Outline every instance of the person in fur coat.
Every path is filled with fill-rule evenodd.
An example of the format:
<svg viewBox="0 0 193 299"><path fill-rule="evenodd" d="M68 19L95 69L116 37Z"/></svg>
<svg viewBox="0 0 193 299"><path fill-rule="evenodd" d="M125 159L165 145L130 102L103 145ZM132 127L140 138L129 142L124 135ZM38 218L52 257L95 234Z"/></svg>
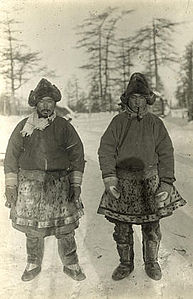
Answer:
<svg viewBox="0 0 193 299"><path fill-rule="evenodd" d="M144 75L140 73L134 73L131 77L125 93L121 97L122 106L124 111L115 116L112 120L101 139L100 146L98 151L100 167L105 187L105 191L103 195L98 209L98 213L104 215L111 222L115 224L113 236L116 242L118 253L120 257L120 264L114 271L112 277L115 280L120 280L128 276L134 268L133 231L132 224L141 225L143 244L143 257L145 265L145 270L148 276L155 280L161 279L162 275L160 266L158 262L158 252L161 238L160 223L160 219L171 215L176 208L185 205L186 201L179 194L173 184L175 182L174 169L174 159L173 146L168 133L161 119L148 111L148 105L152 105L155 100L155 95L150 89L147 81Z"/></svg>
<svg viewBox="0 0 193 299"><path fill-rule="evenodd" d="M76 280L81 280L85 279L85 275L79 265L76 249L75 230L79 225L79 219L83 214L83 206L80 198L82 178L85 166L83 145L74 127L65 119L56 115L55 110L56 102L61 100L61 94L58 88L47 80L43 78L38 84L36 88L30 92L29 99L29 105L35 108L33 113L28 117L19 122L10 137L7 148L4 162L5 180L5 194L7 199L6 206L10 208L10 217L12 221L12 227L26 234L27 265L22 276L22 281L27 281L31 280L41 271L41 267L44 250L44 237L54 235L58 241L58 251L63 264L63 270L67 275Z"/></svg>

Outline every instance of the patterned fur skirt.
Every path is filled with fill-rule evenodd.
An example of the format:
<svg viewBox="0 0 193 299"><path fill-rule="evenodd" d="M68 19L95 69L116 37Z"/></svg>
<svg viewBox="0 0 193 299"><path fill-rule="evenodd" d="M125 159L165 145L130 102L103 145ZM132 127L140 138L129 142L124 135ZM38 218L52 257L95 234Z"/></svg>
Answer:
<svg viewBox="0 0 193 299"><path fill-rule="evenodd" d="M164 217L172 215L173 211L179 207L185 205L186 202L180 195L174 186L171 194L170 199L166 206L160 209L158 209L155 199L155 193L159 185L159 178L156 170L146 173L140 171L136 172L129 172L125 170L118 170L117 175L119 180L120 198L116 199L105 192L102 197L97 213L105 215L108 220L114 223L116 220L135 224L143 224L143 223L156 221Z"/></svg>
<svg viewBox="0 0 193 299"><path fill-rule="evenodd" d="M21 170L19 173L19 178L18 197L15 205L11 207L10 217L12 220L13 227L25 233L32 231L36 231L44 236L67 233L78 227L79 223L79 219L83 214L83 206L81 200L74 202L68 202L69 190L70 185L68 176L65 171L56 171L52 172Z"/></svg>

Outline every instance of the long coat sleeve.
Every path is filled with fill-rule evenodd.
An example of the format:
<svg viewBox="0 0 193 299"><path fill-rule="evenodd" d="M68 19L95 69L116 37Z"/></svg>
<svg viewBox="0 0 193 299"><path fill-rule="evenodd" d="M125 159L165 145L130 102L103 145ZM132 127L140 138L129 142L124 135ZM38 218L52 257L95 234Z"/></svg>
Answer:
<svg viewBox="0 0 193 299"><path fill-rule="evenodd" d="M84 172L85 163L84 156L84 150L82 142L78 134L72 125L68 122L67 121L64 134L64 138L67 140L66 149L67 153L68 151L68 156L70 163L70 170L73 171L77 171Z"/></svg>
<svg viewBox="0 0 193 299"><path fill-rule="evenodd" d="M6 151L4 162L4 170L5 174L10 173L18 173L19 167L19 160L20 156L24 149L24 140L20 132L22 130L25 123L27 119L25 119L20 122L17 125L13 131L9 139Z"/></svg>
<svg viewBox="0 0 193 299"><path fill-rule="evenodd" d="M100 167L102 171L102 176L103 178L107 177L116 176L116 164L117 148L117 144L118 140L116 134L116 126L113 124L115 123L114 118L109 125L101 139L100 144L99 150L98 151Z"/></svg>
<svg viewBox="0 0 193 299"><path fill-rule="evenodd" d="M155 150L158 156L158 174L161 181L172 183L175 181L174 170L174 149L169 135L162 121L160 120L158 129L156 131L156 146Z"/></svg>

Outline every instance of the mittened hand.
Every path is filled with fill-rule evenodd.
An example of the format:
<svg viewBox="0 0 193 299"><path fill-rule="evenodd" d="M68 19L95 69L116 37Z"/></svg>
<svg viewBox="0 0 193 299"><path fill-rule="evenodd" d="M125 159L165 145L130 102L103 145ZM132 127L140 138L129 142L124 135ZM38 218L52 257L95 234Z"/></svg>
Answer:
<svg viewBox="0 0 193 299"><path fill-rule="evenodd" d="M17 200L17 187L15 186L6 186L5 191L5 195L7 200L5 204L6 207L11 208L12 204L16 204L15 203Z"/></svg>
<svg viewBox="0 0 193 299"><path fill-rule="evenodd" d="M106 192L109 192L110 195L117 199L119 199L120 195L120 193L117 187L115 186L110 186L108 191Z"/></svg>
<svg viewBox="0 0 193 299"><path fill-rule="evenodd" d="M172 184L169 184L165 182L161 182L160 186L157 191L156 193L165 192L167 192L169 195L171 193L173 186Z"/></svg>
<svg viewBox="0 0 193 299"><path fill-rule="evenodd" d="M158 209L163 208L169 204L170 199L170 195L172 191L173 187L173 185L168 184L164 182L161 182L160 186L157 191L156 194L156 200L158 207Z"/></svg>
<svg viewBox="0 0 193 299"><path fill-rule="evenodd" d="M72 184L70 185L69 196L69 200L70 202L74 201L78 201L80 197L81 192L81 188L80 185Z"/></svg>
<svg viewBox="0 0 193 299"><path fill-rule="evenodd" d="M105 187L105 191L111 196L112 196L117 199L120 197L120 192L118 188L118 181L117 177L107 177L103 179Z"/></svg>

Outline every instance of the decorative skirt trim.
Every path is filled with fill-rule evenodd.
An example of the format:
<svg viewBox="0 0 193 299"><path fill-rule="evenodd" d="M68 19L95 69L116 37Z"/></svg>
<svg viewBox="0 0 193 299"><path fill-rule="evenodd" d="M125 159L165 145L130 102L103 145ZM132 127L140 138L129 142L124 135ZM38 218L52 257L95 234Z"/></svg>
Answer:
<svg viewBox="0 0 193 299"><path fill-rule="evenodd" d="M52 219L48 221L40 221L33 219L26 219L19 217L9 217L12 219L13 223L18 224L16 225L31 226L37 228L45 228L54 227L58 227L70 224L75 222L83 216L84 214L83 210L79 210L77 213L72 216L65 218L61 219Z"/></svg>
<svg viewBox="0 0 193 299"><path fill-rule="evenodd" d="M109 209L101 207L99 207L97 213L100 214L104 215L107 217L109 217L115 219L119 221L131 223L136 224L140 224L148 222L152 222L157 221L162 218L170 216L173 214L173 211L180 207L184 206L186 203L186 201L182 198L177 202L173 203L169 206L167 206L167 208L160 209L156 214L144 215L135 215L121 214Z"/></svg>
<svg viewBox="0 0 193 299"><path fill-rule="evenodd" d="M112 218L119 221L124 222L135 224L142 224L144 223L157 221L162 218L168 216L169 216L173 213L168 211L168 214L164 216L156 215L157 214L147 215L139 215L141 216L133 215L121 215L118 213L117 212L108 210L104 208L99 207L98 211L96 212L99 214L105 215L107 217Z"/></svg>
<svg viewBox="0 0 193 299"><path fill-rule="evenodd" d="M42 237L42 238L53 235L58 236L59 236L70 233L79 227L79 220L75 221L75 222L58 227L51 227L39 228L30 226L20 225L13 222L12 223L13 228L23 233L28 234L35 237Z"/></svg>

